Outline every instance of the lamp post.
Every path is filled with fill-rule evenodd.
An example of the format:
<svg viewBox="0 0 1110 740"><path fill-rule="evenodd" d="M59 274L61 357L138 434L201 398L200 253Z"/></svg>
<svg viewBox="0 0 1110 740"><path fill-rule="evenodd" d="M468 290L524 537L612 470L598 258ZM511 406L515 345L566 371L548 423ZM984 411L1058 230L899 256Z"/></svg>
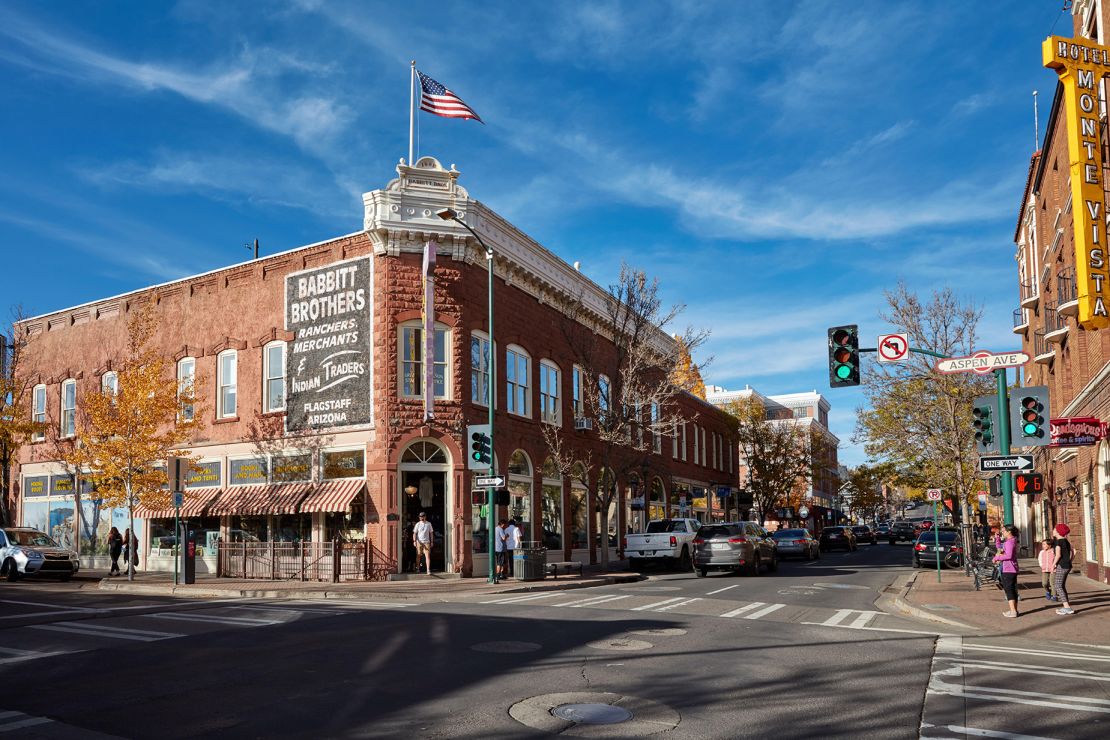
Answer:
<svg viewBox="0 0 1110 740"><path fill-rule="evenodd" d="M494 443L495 403L495 389L496 365L494 345L494 252L473 229L461 219L457 211L452 208L444 208L436 212L437 216L446 221L453 221L464 227L478 242L484 250L488 269L488 331L489 347L487 385L488 420L490 444L490 466L487 474L491 477L495 475L495 447ZM487 539L489 562L487 581L491 583L496 583L495 556L495 543L494 539L496 522L495 509L495 487L487 487Z"/></svg>

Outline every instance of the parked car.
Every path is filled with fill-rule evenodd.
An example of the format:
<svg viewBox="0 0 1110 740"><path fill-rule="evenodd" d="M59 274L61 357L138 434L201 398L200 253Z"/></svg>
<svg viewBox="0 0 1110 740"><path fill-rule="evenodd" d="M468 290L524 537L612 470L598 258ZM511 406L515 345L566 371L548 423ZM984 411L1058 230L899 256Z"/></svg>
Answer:
<svg viewBox="0 0 1110 740"><path fill-rule="evenodd" d="M773 532L772 537L777 544L779 557L784 558L792 555L811 560L819 558L820 554L820 547L818 542L807 529L784 529Z"/></svg>
<svg viewBox="0 0 1110 740"><path fill-rule="evenodd" d="M936 554L939 550L941 563L947 566L946 560L957 567L962 564L963 548L958 529L939 527L936 532L930 531L921 533L914 545L913 552L913 567L935 567L936 561ZM939 539L939 548L936 543Z"/></svg>
<svg viewBox="0 0 1110 740"><path fill-rule="evenodd" d="M856 537L851 527L843 526L832 526L823 528L820 536L819 543L821 551L828 551L835 548L842 548L849 552L855 551L857 547Z"/></svg>
<svg viewBox="0 0 1110 740"><path fill-rule="evenodd" d="M875 528L875 532L876 536L882 538L886 538L889 536L891 527L890 523L885 522L880 524Z"/></svg>
<svg viewBox="0 0 1110 740"><path fill-rule="evenodd" d="M858 543L866 542L872 545L877 545L878 540L875 532L867 525L856 525L851 528L856 537Z"/></svg>
<svg viewBox="0 0 1110 740"><path fill-rule="evenodd" d="M736 572L745 571L750 575L758 575L761 566L766 565L768 571L776 571L778 566L778 549L775 541L763 527L753 522L737 522L704 526L699 529L697 535L693 540L694 550L694 569L699 577L705 577L709 570L730 570Z"/></svg>
<svg viewBox="0 0 1110 740"><path fill-rule="evenodd" d="M913 523L903 520L894 522L890 529L888 540L889 544L893 545L901 541L908 541L912 542L916 539L917 533Z"/></svg>
<svg viewBox="0 0 1110 740"><path fill-rule="evenodd" d="M649 522L644 533L626 535L624 545L625 554L633 568L650 563L669 564L677 564L686 571L691 567L694 547L693 542L701 524L695 519L689 518L660 519Z"/></svg>
<svg viewBox="0 0 1110 740"><path fill-rule="evenodd" d="M79 561L77 553L61 547L47 535L32 528L18 527L0 529L0 574L12 583L23 575L42 574L56 575L65 580L71 578L80 568Z"/></svg>

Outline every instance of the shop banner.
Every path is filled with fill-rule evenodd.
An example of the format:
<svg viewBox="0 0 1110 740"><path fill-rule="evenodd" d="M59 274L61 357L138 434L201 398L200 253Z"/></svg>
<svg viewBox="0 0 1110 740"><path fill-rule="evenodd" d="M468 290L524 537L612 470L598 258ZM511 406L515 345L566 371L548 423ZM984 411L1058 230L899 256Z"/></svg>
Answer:
<svg viewBox="0 0 1110 740"><path fill-rule="evenodd" d="M73 495L75 488L74 476L66 474L64 475L55 475L51 476L50 494L56 496L69 496Z"/></svg>
<svg viewBox="0 0 1110 740"><path fill-rule="evenodd" d="M186 488L218 487L222 484L221 475L221 464L218 460L213 462L193 463L189 471L186 481Z"/></svg>
<svg viewBox="0 0 1110 740"><path fill-rule="evenodd" d="M1071 417L1071 418L1050 419L1051 447L1072 447L1093 446L1104 437L1103 423L1096 417Z"/></svg>
<svg viewBox="0 0 1110 740"><path fill-rule="evenodd" d="M292 274L286 277L285 329L295 334L286 354L286 431L301 431L369 424L372 420L371 357L371 296L372 263L370 257L360 257Z"/></svg>
<svg viewBox="0 0 1110 740"><path fill-rule="evenodd" d="M50 476L29 476L24 479L22 490L24 497L44 496L49 492Z"/></svg>
<svg viewBox="0 0 1110 740"><path fill-rule="evenodd" d="M235 485L268 484L267 462L264 458L248 458L246 459L235 459L229 460L229 485Z"/></svg>
<svg viewBox="0 0 1110 740"><path fill-rule="evenodd" d="M310 454L288 455L274 456L271 461L272 475L272 482L277 483L302 482L311 482L312 458Z"/></svg>

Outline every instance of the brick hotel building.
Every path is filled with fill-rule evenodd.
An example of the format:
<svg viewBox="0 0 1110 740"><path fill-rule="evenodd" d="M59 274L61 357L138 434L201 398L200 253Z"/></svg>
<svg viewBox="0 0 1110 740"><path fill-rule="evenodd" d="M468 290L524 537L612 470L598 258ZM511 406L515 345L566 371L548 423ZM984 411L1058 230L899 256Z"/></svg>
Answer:
<svg viewBox="0 0 1110 740"><path fill-rule="evenodd" d="M484 250L461 226L436 217L438 209L453 207L495 252L496 468L508 477L510 512L523 518L530 539L545 542L551 559L597 561L601 535L620 547L620 533L638 530L646 519L685 512L706 521L724 516L718 493L734 493L737 486L736 440L723 411L689 394L677 399L684 420L669 438L656 437L635 478L617 481L619 499L609 512L598 512L584 489L559 475L547 453L541 424L559 425L571 445L596 446L596 434L573 423L583 414L579 373L559 322L568 321L558 302L577 295L596 320L604 315L606 292L467 193L455 171L426 156L410 167L402 163L386 188L364 194L364 230L259 259L28 319L19 325L29 335L31 365L22 367L34 386L29 413L51 430L21 448L10 504L17 522L46 530L90 559L102 556L104 534L113 523L123 531L127 512L98 510L89 489L59 462L58 443L73 435L82 397L115 382L111 361L125 348L128 316L150 301L160 322L159 350L174 361L179 382L194 382L203 399L201 424L188 447L200 460L188 479L184 512L199 535L198 572L215 570L217 542L368 539L397 573L412 565L405 530L425 510L439 534L432 568L452 573L483 575L487 569L484 491L472 490L463 439L466 425L484 423L488 412L487 269ZM142 568L172 570L172 511L139 510ZM434 340L424 349L425 243L434 241ZM433 418L425 420L424 378L434 386Z"/></svg>

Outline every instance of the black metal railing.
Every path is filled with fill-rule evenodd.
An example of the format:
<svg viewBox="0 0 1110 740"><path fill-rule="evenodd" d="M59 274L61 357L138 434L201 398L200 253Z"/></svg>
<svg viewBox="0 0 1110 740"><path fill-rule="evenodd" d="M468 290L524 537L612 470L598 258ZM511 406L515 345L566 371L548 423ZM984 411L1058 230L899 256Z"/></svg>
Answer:
<svg viewBox="0 0 1110 740"><path fill-rule="evenodd" d="M1025 318L1025 309L1019 309L1021 308L1013 310L1013 324L1014 328L1027 325L1027 321Z"/></svg>
<svg viewBox="0 0 1110 740"><path fill-rule="evenodd" d="M1020 290L1021 300L1024 301L1037 298L1039 294L1036 281L1028 281L1020 283Z"/></svg>
<svg viewBox="0 0 1110 740"><path fill-rule="evenodd" d="M1045 339L1045 330L1037 330L1034 334L1034 356L1039 357L1054 351L1054 348Z"/></svg>
<svg viewBox="0 0 1110 740"><path fill-rule="evenodd" d="M326 542L283 542L217 543L217 575L221 577L268 580L292 580L330 582L353 581L383 581L396 570L396 562L390 559L369 541L347 542L338 541Z"/></svg>
<svg viewBox="0 0 1110 740"><path fill-rule="evenodd" d="M1043 309L1044 325L1044 334L1047 335L1062 329L1067 329L1066 320L1060 317L1056 309L1055 304L1046 304Z"/></svg>
<svg viewBox="0 0 1110 740"><path fill-rule="evenodd" d="M1076 276L1074 268L1069 267L1057 274L1056 285L1056 291L1059 304L1065 304L1077 300L1077 291Z"/></svg>

